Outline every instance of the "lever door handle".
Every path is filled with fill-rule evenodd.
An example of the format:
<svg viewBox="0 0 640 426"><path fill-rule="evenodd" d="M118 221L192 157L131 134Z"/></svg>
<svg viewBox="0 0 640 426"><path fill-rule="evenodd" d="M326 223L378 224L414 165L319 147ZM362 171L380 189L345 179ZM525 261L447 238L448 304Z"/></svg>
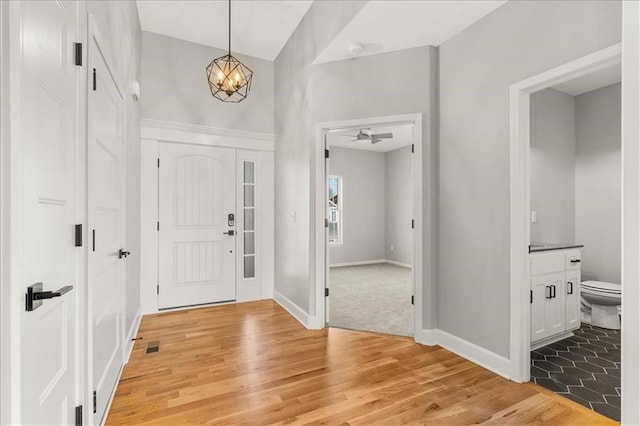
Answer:
<svg viewBox="0 0 640 426"><path fill-rule="evenodd" d="M569 261L574 264L577 263L581 263L581 259L573 259Z"/></svg>
<svg viewBox="0 0 640 426"><path fill-rule="evenodd" d="M130 252L128 251L124 251L123 249L119 249L118 258L120 259L124 257L125 259L129 254L130 256Z"/></svg>
<svg viewBox="0 0 640 426"><path fill-rule="evenodd" d="M26 311L32 311L36 309L41 306L44 300L50 299L61 296L67 293L73 289L73 286L65 286L55 291L43 291L43 284L39 282L27 288L26 299Z"/></svg>
<svg viewBox="0 0 640 426"><path fill-rule="evenodd" d="M227 232L223 232L223 234L231 236L234 236L235 235L235 231L234 230L230 230Z"/></svg>
<svg viewBox="0 0 640 426"><path fill-rule="evenodd" d="M573 294L573 282L569 282L571 281L567 282L568 286L568 294Z"/></svg>

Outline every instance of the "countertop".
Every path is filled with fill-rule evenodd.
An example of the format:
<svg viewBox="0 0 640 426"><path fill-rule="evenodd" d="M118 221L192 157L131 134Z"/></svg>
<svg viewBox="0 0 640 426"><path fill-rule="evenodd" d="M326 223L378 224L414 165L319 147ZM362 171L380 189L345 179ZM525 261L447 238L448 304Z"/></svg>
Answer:
<svg viewBox="0 0 640 426"><path fill-rule="evenodd" d="M580 248L584 247L584 245L572 243L538 243L537 242L529 244L529 253L539 252L546 251L568 249L576 248Z"/></svg>

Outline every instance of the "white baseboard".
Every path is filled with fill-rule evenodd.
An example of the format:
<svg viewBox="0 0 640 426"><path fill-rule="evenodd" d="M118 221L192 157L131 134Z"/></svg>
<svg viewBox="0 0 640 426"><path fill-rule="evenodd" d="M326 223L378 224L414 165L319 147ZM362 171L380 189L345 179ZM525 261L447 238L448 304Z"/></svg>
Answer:
<svg viewBox="0 0 640 426"><path fill-rule="evenodd" d="M412 269L412 265L396 261L392 260L385 260L385 263L391 264L397 266L403 267L405 268Z"/></svg>
<svg viewBox="0 0 640 426"><path fill-rule="evenodd" d="M510 360L472 343L450 334L441 330L434 330L436 344L464 358L489 370L499 375L508 379L510 378L510 369L511 365ZM432 331L430 330L422 330L425 331Z"/></svg>
<svg viewBox="0 0 640 426"><path fill-rule="evenodd" d="M433 346L437 344L437 330L431 329L418 329L414 334L414 339L417 343L428 346Z"/></svg>
<svg viewBox="0 0 640 426"><path fill-rule="evenodd" d="M311 318L305 311L289 299L274 289L274 300L291 315L297 320L306 328L317 328L315 317Z"/></svg>
<svg viewBox="0 0 640 426"><path fill-rule="evenodd" d="M356 261L354 262L347 262L331 264L330 265L331 268L336 267L356 266L367 265L383 263L387 263L385 259L379 259L377 260Z"/></svg>
<svg viewBox="0 0 640 426"><path fill-rule="evenodd" d="M331 268L337 267L358 266L375 264L386 263L407 268L413 268L410 264L403 263L396 261L384 259L379 259L375 260L369 260L363 261L347 262L330 264Z"/></svg>

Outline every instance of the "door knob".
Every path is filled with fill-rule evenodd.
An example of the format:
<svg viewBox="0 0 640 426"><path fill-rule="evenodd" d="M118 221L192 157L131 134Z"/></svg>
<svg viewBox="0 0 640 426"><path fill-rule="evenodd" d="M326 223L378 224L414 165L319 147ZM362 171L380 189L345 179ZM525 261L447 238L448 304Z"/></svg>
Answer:
<svg viewBox="0 0 640 426"><path fill-rule="evenodd" d="M234 230L230 230L227 232L223 232L223 234L231 236L234 236L235 235L235 231Z"/></svg>
<svg viewBox="0 0 640 426"><path fill-rule="evenodd" d="M26 311L32 311L38 308L42 305L43 301L49 299L62 296L73 289L73 286L65 286L55 291L43 291L43 284L44 283L40 282L28 287L27 286L26 301Z"/></svg>
<svg viewBox="0 0 640 426"><path fill-rule="evenodd" d="M130 252L126 251L122 250L124 249L119 249L118 258L120 259L124 257L125 259L129 254L130 256Z"/></svg>

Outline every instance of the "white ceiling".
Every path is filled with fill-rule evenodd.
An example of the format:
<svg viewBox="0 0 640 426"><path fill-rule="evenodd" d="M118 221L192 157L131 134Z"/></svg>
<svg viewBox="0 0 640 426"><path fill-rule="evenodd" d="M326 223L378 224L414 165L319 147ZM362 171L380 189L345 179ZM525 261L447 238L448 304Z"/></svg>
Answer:
<svg viewBox="0 0 640 426"><path fill-rule="evenodd" d="M278 1L248 0L233 0L231 5L232 19L232 51L268 60L274 60L311 5L312 0L282 0ZM222 49L228 49L228 2L224 0L203 1L147 0L137 0L137 4L142 30L160 34Z"/></svg>
<svg viewBox="0 0 640 426"><path fill-rule="evenodd" d="M318 57L314 63L330 62L350 58L348 48L351 43L357 42L365 44L365 50L359 55L361 56L428 45L437 46L504 4L506 0L491 1L485 0L404 1L398 0L375 0L367 3L362 9Z"/></svg>
<svg viewBox="0 0 640 426"><path fill-rule="evenodd" d="M608 86L616 83L621 82L621 64L616 64L616 65L609 67L554 86L553 88L559 91L575 96L579 95Z"/></svg>
<svg viewBox="0 0 640 426"><path fill-rule="evenodd" d="M353 141L360 129L353 129L329 133L327 137L327 141L330 147L334 147L379 152L388 152L413 144L413 130L414 128L412 124L402 124L400 125L390 125L378 127L367 127L364 129L370 129L374 133L393 133L393 138L384 140L375 144L371 144L369 140Z"/></svg>

